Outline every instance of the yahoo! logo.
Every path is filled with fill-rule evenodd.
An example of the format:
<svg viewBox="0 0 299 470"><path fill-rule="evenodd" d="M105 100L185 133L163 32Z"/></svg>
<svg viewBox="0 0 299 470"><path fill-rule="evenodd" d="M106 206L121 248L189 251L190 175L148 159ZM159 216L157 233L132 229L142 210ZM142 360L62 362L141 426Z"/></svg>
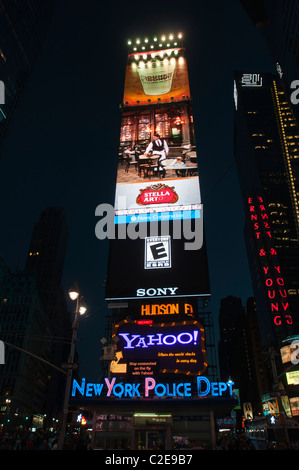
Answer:
<svg viewBox="0 0 299 470"><path fill-rule="evenodd" d="M184 331L176 335L174 334L163 334L161 333L144 335L144 336L126 333L118 333L118 336L120 336L125 340L125 344L124 349L147 348L158 345L159 346L172 346L177 344L184 345L192 344L192 343L196 345L199 337L199 333L196 329L192 333Z"/></svg>

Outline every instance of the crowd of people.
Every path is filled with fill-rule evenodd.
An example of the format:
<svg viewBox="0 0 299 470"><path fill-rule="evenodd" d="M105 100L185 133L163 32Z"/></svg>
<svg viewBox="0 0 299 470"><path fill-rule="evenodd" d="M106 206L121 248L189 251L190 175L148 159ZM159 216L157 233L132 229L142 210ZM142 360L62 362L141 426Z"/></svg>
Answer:
<svg viewBox="0 0 299 470"><path fill-rule="evenodd" d="M254 450L271 450L269 451L280 450L284 451L287 450L299 450L299 442L295 441L288 444L285 440L277 441L264 441L262 446L255 446L252 440L248 439L246 434L241 434L237 435L226 435L218 439L215 450L245 450L249 451Z"/></svg>
<svg viewBox="0 0 299 470"><path fill-rule="evenodd" d="M57 433L50 432L46 432L42 430L38 430L35 432L23 430L10 433L6 432L2 432L0 435L0 450L58 450L58 437ZM235 451L243 450L248 451L256 450L256 448L251 440L247 436L246 434L232 435L226 434L218 439L214 450ZM72 441L67 444L67 448L74 450L90 450L90 440L79 436L73 436ZM284 442L269 442L266 446L264 450L299 450L299 442L294 442L289 446ZM174 447L177 450L184 448L186 449L190 448L191 450L200 449L204 450L207 446L203 445L199 445L195 447L189 446L178 445Z"/></svg>
<svg viewBox="0 0 299 470"><path fill-rule="evenodd" d="M23 430L25 431L18 431L9 433L7 432L0 433L0 450L58 450L58 437L57 433L42 431L44 430L38 430L35 432ZM79 436L78 437L74 436L71 443L65 443L71 450L89 450L90 443L88 439L84 439Z"/></svg>
<svg viewBox="0 0 299 470"><path fill-rule="evenodd" d="M218 439L217 443L216 444L216 450L256 450L252 442L247 438L246 434L242 434L238 435L226 435Z"/></svg>
<svg viewBox="0 0 299 470"><path fill-rule="evenodd" d="M0 436L0 450L53 450L57 449L57 444L58 440L56 435L52 433L48 433L41 430L36 431L38 432L24 431L18 431L9 433L4 431Z"/></svg>

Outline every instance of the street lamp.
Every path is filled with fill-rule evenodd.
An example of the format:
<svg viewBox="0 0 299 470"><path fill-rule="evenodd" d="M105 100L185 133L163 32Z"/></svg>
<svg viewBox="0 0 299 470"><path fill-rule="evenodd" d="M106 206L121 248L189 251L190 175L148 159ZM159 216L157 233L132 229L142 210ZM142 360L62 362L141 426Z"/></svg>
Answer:
<svg viewBox="0 0 299 470"><path fill-rule="evenodd" d="M74 364L75 344L77 340L76 338L77 334L79 317L86 312L87 308L82 296L81 297L77 281L75 281L73 287L69 289L69 296L71 300L76 301L75 317L72 326L72 336L70 354L68 358L68 362L62 366L67 372L66 386L65 391L63 411L63 418L58 443L58 449L62 450L64 443L66 431L67 421L69 402L69 397L71 385L72 375L72 371L77 368L77 364Z"/></svg>
<svg viewBox="0 0 299 470"><path fill-rule="evenodd" d="M86 313L87 309L87 307L83 299L85 298L81 297L79 304L79 311L80 315L84 315Z"/></svg>
<svg viewBox="0 0 299 470"><path fill-rule="evenodd" d="M77 281L74 281L74 285L70 288L68 294L69 292L69 298L70 296L71 300L77 300L80 294L78 285Z"/></svg>

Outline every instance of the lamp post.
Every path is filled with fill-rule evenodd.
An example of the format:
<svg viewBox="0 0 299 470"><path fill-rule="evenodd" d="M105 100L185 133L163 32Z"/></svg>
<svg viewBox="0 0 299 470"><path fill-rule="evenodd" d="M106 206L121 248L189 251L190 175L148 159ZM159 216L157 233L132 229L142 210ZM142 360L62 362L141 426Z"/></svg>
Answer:
<svg viewBox="0 0 299 470"><path fill-rule="evenodd" d="M67 424L67 420L69 403L69 397L71 385L72 375L72 371L78 366L74 363L75 345L77 338L77 332L79 324L79 317L85 313L87 309L82 297L80 297L80 293L77 281L75 281L73 287L69 291L69 296L71 300L76 301L75 317L72 326L72 334L70 354L68 358L68 362L62 366L66 371L67 375L65 391L63 409L63 418L58 443L58 449L62 450L64 444Z"/></svg>

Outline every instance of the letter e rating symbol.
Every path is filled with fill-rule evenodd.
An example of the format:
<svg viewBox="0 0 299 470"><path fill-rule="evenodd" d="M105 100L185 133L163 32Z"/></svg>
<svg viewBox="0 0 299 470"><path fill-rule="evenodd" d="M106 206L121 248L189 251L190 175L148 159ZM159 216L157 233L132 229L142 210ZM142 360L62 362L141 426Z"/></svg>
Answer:
<svg viewBox="0 0 299 470"><path fill-rule="evenodd" d="M163 236L159 237L145 237L145 256L144 269L171 268L171 243L170 236Z"/></svg>

